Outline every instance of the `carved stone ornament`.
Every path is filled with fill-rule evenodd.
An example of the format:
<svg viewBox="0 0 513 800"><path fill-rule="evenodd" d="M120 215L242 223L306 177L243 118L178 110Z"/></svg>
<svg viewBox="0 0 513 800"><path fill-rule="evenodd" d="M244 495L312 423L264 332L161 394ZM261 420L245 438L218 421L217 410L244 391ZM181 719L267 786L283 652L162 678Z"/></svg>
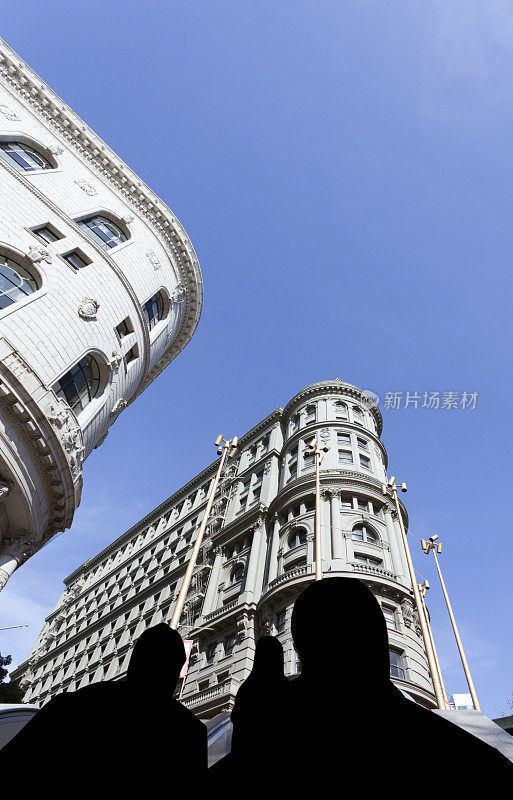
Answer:
<svg viewBox="0 0 513 800"><path fill-rule="evenodd" d="M72 411L66 404L57 400L55 404L51 403L47 406L46 415L56 432L67 457L74 481L81 474L84 450L82 431L78 425Z"/></svg>
<svg viewBox="0 0 513 800"><path fill-rule="evenodd" d="M240 640L244 639L248 636L250 628L250 622L247 614L243 613L237 621L237 633Z"/></svg>
<svg viewBox="0 0 513 800"><path fill-rule="evenodd" d="M154 251L150 251L146 253L148 259L150 263L153 267L156 270L160 269L162 265L157 255Z"/></svg>
<svg viewBox="0 0 513 800"><path fill-rule="evenodd" d="M181 302L185 297L187 293L187 288L182 284L178 284L175 288L172 294L170 299L172 303L177 303Z"/></svg>
<svg viewBox="0 0 513 800"><path fill-rule="evenodd" d="M124 398L121 398L116 401L110 413L111 417L115 417L123 410L127 407L128 403Z"/></svg>
<svg viewBox="0 0 513 800"><path fill-rule="evenodd" d="M91 319L95 318L98 310L100 306L100 304L96 299L92 298L84 298L80 304L78 308L78 312L79 316L85 319Z"/></svg>
<svg viewBox="0 0 513 800"><path fill-rule="evenodd" d="M274 616L272 612L268 609L264 608L260 613L258 620L259 634L262 636L271 634L272 628L274 621Z"/></svg>
<svg viewBox="0 0 513 800"><path fill-rule="evenodd" d="M272 466L272 459L270 459L265 462L264 470L264 474L268 474L271 470Z"/></svg>
<svg viewBox="0 0 513 800"><path fill-rule="evenodd" d="M1 481L0 479L0 502L4 501L7 497L9 493L10 487L12 485L11 482Z"/></svg>
<svg viewBox="0 0 513 800"><path fill-rule="evenodd" d="M330 429L328 428L323 428L320 432L319 436L320 436L321 441L325 443L330 439Z"/></svg>
<svg viewBox="0 0 513 800"><path fill-rule="evenodd" d="M108 363L108 365L111 371L118 369L123 359L122 354L118 351L113 351L112 356Z"/></svg>
<svg viewBox="0 0 513 800"><path fill-rule="evenodd" d="M11 109L6 104L0 103L0 113L7 119L11 121L19 121L20 117Z"/></svg>
<svg viewBox="0 0 513 800"><path fill-rule="evenodd" d="M53 263L52 262L52 257L48 250L44 248L38 247L36 245L32 245L28 251L27 256L33 263L37 263L43 261L49 264Z"/></svg>
<svg viewBox="0 0 513 800"><path fill-rule="evenodd" d="M64 149L59 146L49 147L50 152L56 156L58 156L64 153Z"/></svg>
<svg viewBox="0 0 513 800"><path fill-rule="evenodd" d="M128 214L123 217L122 218L122 222L126 224L127 225L133 222L134 221L134 217L132 214Z"/></svg>
<svg viewBox="0 0 513 800"><path fill-rule="evenodd" d="M75 183L80 188L89 196L93 196L97 194L97 191L91 184L84 180L76 180Z"/></svg>

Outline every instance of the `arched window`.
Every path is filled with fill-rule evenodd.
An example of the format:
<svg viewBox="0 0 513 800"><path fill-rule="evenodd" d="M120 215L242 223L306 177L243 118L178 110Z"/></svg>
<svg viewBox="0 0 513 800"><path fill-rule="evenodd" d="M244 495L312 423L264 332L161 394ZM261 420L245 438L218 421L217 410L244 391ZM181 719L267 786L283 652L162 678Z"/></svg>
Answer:
<svg viewBox="0 0 513 800"><path fill-rule="evenodd" d="M103 216L99 215L96 215L79 221L79 225L105 250L115 247L123 242L127 240L127 236L115 223Z"/></svg>
<svg viewBox="0 0 513 800"><path fill-rule="evenodd" d="M98 362L92 355L88 354L70 369L53 387L56 395L66 401L74 411L79 412L85 408L99 393L100 387L100 370Z"/></svg>
<svg viewBox="0 0 513 800"><path fill-rule="evenodd" d="M145 303L143 307L143 312L149 328L151 329L164 317L164 303L162 295L159 291Z"/></svg>
<svg viewBox="0 0 513 800"><path fill-rule="evenodd" d="M54 169L54 165L49 162L44 156L32 147L20 141L14 141L12 142L0 142L0 155L20 172L37 170Z"/></svg>
<svg viewBox="0 0 513 800"><path fill-rule="evenodd" d="M380 541L378 535L372 529L367 526L362 524L355 527L352 532L352 539L356 541L366 542L371 544L378 545Z"/></svg>
<svg viewBox="0 0 513 800"><path fill-rule="evenodd" d="M0 255L0 309L4 309L27 296L37 291L38 287L36 280L32 274L14 260L3 255Z"/></svg>
<svg viewBox="0 0 513 800"><path fill-rule="evenodd" d="M307 540L307 535L306 530L301 528L297 528L292 531L288 538L288 548L292 549L301 545L305 544Z"/></svg>
<svg viewBox="0 0 513 800"><path fill-rule="evenodd" d="M348 409L346 404L340 401L334 402L335 419L340 420L348 420Z"/></svg>
<svg viewBox="0 0 513 800"><path fill-rule="evenodd" d="M245 570L244 566L242 564L238 564L231 572L230 577L230 584L233 585L242 581L244 576Z"/></svg>

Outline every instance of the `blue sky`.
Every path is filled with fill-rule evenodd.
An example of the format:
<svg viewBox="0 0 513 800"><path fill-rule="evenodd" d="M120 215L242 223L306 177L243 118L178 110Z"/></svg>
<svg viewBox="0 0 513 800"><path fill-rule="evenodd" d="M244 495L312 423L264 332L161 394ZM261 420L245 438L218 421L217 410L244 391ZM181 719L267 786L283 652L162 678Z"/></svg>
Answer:
<svg viewBox="0 0 513 800"><path fill-rule="evenodd" d="M510 3L497 1L297 0L167 0L88 2L87 6L54 0L20 0L2 10L2 36L172 208L188 231L198 255L205 282L205 306L199 328L185 351L115 423L105 443L86 462L84 495L71 530L54 540L15 574L2 594L1 625L30 624L29 628L2 632L1 650L22 661L61 592L63 578L202 469L215 456L211 441L218 433L241 434L308 383L335 376L376 392L479 392L476 409L382 409L391 472L407 482L414 562L421 575L431 580L430 607L447 688L455 692L467 690L433 567L416 542L436 531L444 541L443 567L483 708L493 718L513 690L511 627L511 255L513 248L513 105L511 101L513 14Z"/></svg>

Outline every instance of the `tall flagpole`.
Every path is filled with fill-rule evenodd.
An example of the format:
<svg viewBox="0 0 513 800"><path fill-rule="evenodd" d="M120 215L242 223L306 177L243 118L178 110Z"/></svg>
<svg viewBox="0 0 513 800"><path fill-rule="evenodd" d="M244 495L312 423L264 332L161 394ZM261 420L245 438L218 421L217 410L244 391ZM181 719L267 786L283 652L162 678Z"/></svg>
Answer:
<svg viewBox="0 0 513 800"><path fill-rule="evenodd" d="M438 535L434 535L427 540L421 540L421 547L427 556L431 550L432 551L449 615L459 652L471 696L475 710L482 711L480 706L468 663L458 629L448 594L436 554L442 552L442 543L438 541Z"/></svg>
<svg viewBox="0 0 513 800"><path fill-rule="evenodd" d="M193 573L197 560L208 520L221 474L227 457L232 457L237 453L238 437L234 437L230 440L225 440L222 435L219 435L214 443L217 448L217 452L221 457L216 475L211 487L201 524L194 545L175 606L169 626L176 630L179 625L180 619L188 592Z"/></svg>
<svg viewBox="0 0 513 800"><path fill-rule="evenodd" d="M305 451L305 455L314 455L315 463L315 580L319 580L323 578L322 563L321 515L320 484L320 466L325 452L329 450L328 445L320 448L316 438L313 438Z"/></svg>
<svg viewBox="0 0 513 800"><path fill-rule="evenodd" d="M401 511L398 498L396 482L393 475L387 484L382 484L382 493L386 495L390 494L395 503L404 550L406 557L409 574L421 629L430 673L437 705L439 709L445 710L446 707L443 695L434 654L430 637L426 618L416 578ZM405 483L400 483L401 491L406 492L407 488Z"/></svg>

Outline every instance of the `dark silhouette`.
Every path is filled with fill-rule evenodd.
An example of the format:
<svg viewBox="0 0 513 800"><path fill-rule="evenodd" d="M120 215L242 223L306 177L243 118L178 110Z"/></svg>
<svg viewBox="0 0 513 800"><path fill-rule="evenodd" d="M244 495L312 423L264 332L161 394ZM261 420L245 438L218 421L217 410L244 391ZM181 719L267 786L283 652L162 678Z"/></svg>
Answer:
<svg viewBox="0 0 513 800"><path fill-rule="evenodd" d="M207 770L207 735L205 725L172 697L186 656L183 643L178 633L162 623L145 631L135 644L128 668L126 681L109 681L96 683L72 693L61 693L45 705L11 742L0 751L0 765L4 767L3 774L13 776L19 789L23 787L41 789L50 778L53 796L88 789L103 796L109 791L115 792L114 796L133 795L136 790L161 790L163 780L169 794L183 789L187 779L200 784Z"/></svg>
<svg viewBox="0 0 513 800"><path fill-rule="evenodd" d="M274 652L272 669L255 670L241 687L232 716L234 749L231 754L218 762L209 772L214 789L225 785L230 773L250 772L253 789L273 788L294 797L294 792L303 792L311 779L323 795L350 785L394 797L406 790L414 792L427 788L438 792L442 786L468 792L482 781L494 788L513 776L513 765L497 751L442 717L406 698L391 682L387 626L379 604L370 590L357 579L333 577L311 584L296 599L292 617L292 634L302 667L301 676L283 683L277 672ZM255 734L247 733L256 717Z"/></svg>

